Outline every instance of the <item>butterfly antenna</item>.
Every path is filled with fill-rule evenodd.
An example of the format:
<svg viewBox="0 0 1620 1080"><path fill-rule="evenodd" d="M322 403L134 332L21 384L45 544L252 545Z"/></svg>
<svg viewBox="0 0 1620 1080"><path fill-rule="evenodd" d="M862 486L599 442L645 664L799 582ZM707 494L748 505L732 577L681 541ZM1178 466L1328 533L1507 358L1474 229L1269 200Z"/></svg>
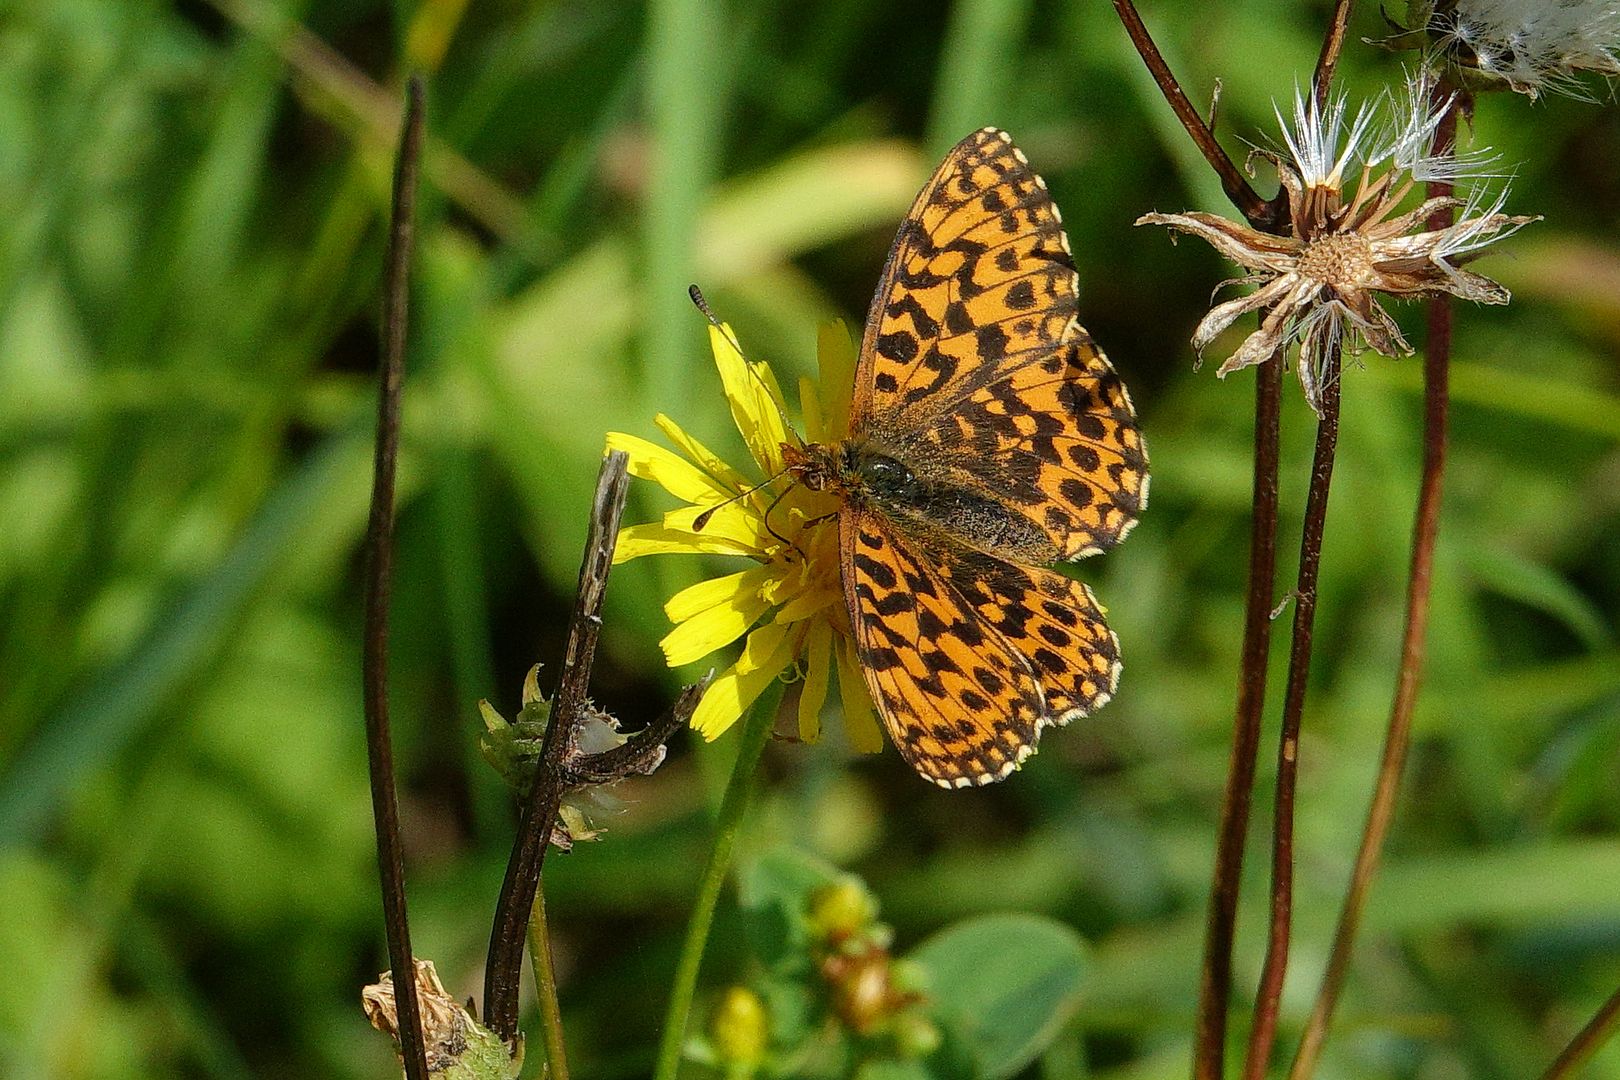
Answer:
<svg viewBox="0 0 1620 1080"><path fill-rule="evenodd" d="M722 332L740 356L744 354L742 348L731 328L720 321L708 304L699 286L694 283L689 286L689 297L700 312L711 325ZM793 437L794 441L802 443L788 417L776 402L776 396L751 364L745 363L745 368L766 392L766 396L777 410L785 431Z"/></svg>
<svg viewBox="0 0 1620 1080"><path fill-rule="evenodd" d="M739 342L728 326L720 321L708 304L699 286L694 283L689 286L689 297L700 312L711 325L722 332L741 355L742 349Z"/></svg>
<svg viewBox="0 0 1620 1080"><path fill-rule="evenodd" d="M803 558L808 559L808 555L804 551L796 542L777 532L770 524L770 516L777 506L792 488L790 487L776 494L763 515L763 522L768 533L781 543L791 548Z"/></svg>
<svg viewBox="0 0 1620 1080"><path fill-rule="evenodd" d="M718 510L751 495L781 478L789 470L785 467L775 474L721 502L705 510L693 519L693 530L699 532L703 530ZM770 504L774 507L775 503Z"/></svg>

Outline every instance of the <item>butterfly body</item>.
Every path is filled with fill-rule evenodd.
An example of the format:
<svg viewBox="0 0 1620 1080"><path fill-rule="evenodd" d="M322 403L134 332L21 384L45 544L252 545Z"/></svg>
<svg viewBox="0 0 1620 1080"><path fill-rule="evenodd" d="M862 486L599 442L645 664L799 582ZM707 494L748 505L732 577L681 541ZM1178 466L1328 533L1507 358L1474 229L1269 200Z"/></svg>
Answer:
<svg viewBox="0 0 1620 1080"><path fill-rule="evenodd" d="M812 490L835 492L850 509L880 512L918 532L938 532L967 547L976 548L999 558L1028 563L1049 563L1061 557L1057 549L1038 528L997 499L961 483L948 461L925 448L919 456L897 441L892 445L865 436L829 446L809 444L801 448L784 444L783 451L790 473Z"/></svg>
<svg viewBox="0 0 1620 1080"><path fill-rule="evenodd" d="M1146 454L1129 395L1076 317L1077 279L1056 206L1005 132L985 128L957 144L921 192L896 239L869 315L857 366L848 439L834 444L784 445L787 470L806 487L836 494L844 600L868 689L893 742L917 771L940 786L959 787L1002 780L1032 753L1043 729L1088 714L1110 700L1120 672L1118 643L1088 587L1045 566L1098 553L1125 538L1147 498Z"/></svg>

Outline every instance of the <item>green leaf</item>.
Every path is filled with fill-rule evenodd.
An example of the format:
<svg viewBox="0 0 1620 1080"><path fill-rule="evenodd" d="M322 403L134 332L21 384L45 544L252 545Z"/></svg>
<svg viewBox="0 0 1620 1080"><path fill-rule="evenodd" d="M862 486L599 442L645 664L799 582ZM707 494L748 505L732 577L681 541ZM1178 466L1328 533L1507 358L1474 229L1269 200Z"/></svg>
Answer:
<svg viewBox="0 0 1620 1080"><path fill-rule="evenodd" d="M1464 548L1466 563L1476 577L1488 588L1537 610L1560 622L1588 648L1595 651L1610 644L1610 633L1603 615L1588 597L1555 570L1509 550L1488 546Z"/></svg>
<svg viewBox="0 0 1620 1080"><path fill-rule="evenodd" d="M1080 986L1088 964L1085 943L1069 928L1048 918L1016 914L979 916L948 928L918 947L908 958L928 971L930 996L940 1018L960 1044L970 1049L979 1073L990 1080L1012 1076L1035 1059L1053 1039L1078 1006Z"/></svg>
<svg viewBox="0 0 1620 1080"><path fill-rule="evenodd" d="M738 874L739 904L745 914L745 925L756 956L769 968L776 968L792 960L807 960L810 943L807 915L810 897L815 890L838 880L841 875L837 869L811 855L792 849L783 848L769 852L745 865Z"/></svg>
<svg viewBox="0 0 1620 1080"><path fill-rule="evenodd" d="M886 1059L864 1062L855 1074L857 1080L933 1080L933 1074L919 1062Z"/></svg>
<svg viewBox="0 0 1620 1080"><path fill-rule="evenodd" d="M1367 924L1377 931L1405 933L1466 925L1529 926L1539 922L1612 917L1620 887L1620 844L1610 837L1517 845L1393 860L1381 876L1368 908Z"/></svg>

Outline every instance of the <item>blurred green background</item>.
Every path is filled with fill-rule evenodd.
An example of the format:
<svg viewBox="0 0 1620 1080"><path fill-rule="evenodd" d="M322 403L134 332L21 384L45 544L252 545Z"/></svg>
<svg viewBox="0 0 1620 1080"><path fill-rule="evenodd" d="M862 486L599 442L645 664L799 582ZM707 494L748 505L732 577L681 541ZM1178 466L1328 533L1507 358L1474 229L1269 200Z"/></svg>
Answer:
<svg viewBox="0 0 1620 1080"><path fill-rule="evenodd" d="M382 226L403 71L429 73L430 112L401 485L393 692L415 946L460 997L475 993L512 825L506 797L476 755L478 697L512 710L527 666L557 662L604 431L650 435L662 410L734 458L739 451L685 286L698 280L752 355L806 373L821 319L861 319L895 226L938 153L976 125L1011 129L1062 205L1082 277L1082 317L1132 386L1154 457L1153 505L1127 545L1085 567L1123 642L1127 666L1119 699L1095 719L1049 737L1028 769L992 791L951 794L921 784L892 752L854 759L838 743L772 746L747 851L792 844L865 876L904 948L967 913L1020 909L1059 917L1093 945L1080 1008L1033 1076L1184 1077L1205 902L1234 695L1247 529L1252 377L1193 373L1187 338L1226 268L1204 247L1131 226L1143 211L1227 208L1101 1L800 4L488 0L4 0L0 5L0 886L0 1076L381 1077L398 1074L357 1000L384 961L359 709L358 566L368 484ZM1538 1071L1620 979L1620 112L1601 83L1595 101L1484 99L1473 130L1516 175L1509 211L1546 215L1481 267L1514 289L1511 308L1459 311L1453 454L1438 561L1430 664L1406 794L1322 1077L1524 1077ZM1346 375L1344 428L1323 570L1318 659L1303 741L1296 949L1284 1006L1284 1047L1310 1004L1358 832L1391 692L1419 452L1420 362L1371 356ZM547 875L565 1020L579 1076L644 1076L734 735L705 747L683 736L600 841L556 859ZM1272 0L1198 6L1156 0L1144 12L1195 101L1222 81L1222 135L1235 154L1273 128L1272 104L1309 76L1327 4ZM662 598L715 566L661 558L615 572L594 695L633 727L662 710L682 678L661 667ZM1237 1007L1246 1012L1260 957L1271 748L1266 749L1243 915ZM1291 382L1285 416L1283 577L1290 581L1312 422ZM1362 42L1385 31L1369 3L1353 23L1343 77L1358 95L1399 80L1399 61ZM731 901L724 902L705 974L706 995L749 970ZM638 484L628 519L646 520L666 505ZM1587 1075L1620 1076L1618 1046ZM1421 310L1398 312L1419 341Z"/></svg>

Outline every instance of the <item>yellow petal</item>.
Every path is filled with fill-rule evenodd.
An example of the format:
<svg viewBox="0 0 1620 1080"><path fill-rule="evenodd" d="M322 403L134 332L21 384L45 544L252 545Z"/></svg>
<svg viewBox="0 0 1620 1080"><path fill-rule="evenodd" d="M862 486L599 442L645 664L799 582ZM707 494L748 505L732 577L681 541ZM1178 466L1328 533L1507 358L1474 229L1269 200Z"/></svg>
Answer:
<svg viewBox="0 0 1620 1080"><path fill-rule="evenodd" d="M807 441L814 443L822 443L831 441L826 433L821 410L821 402L814 382L805 376L799 379L799 397L801 410Z"/></svg>
<svg viewBox="0 0 1620 1080"><path fill-rule="evenodd" d="M661 413L655 416L654 423L690 460L696 463L734 494L752 485L749 479L742 473L727 463L698 440L690 435L671 418Z"/></svg>
<svg viewBox="0 0 1620 1080"><path fill-rule="evenodd" d="M735 595L728 601L711 607L683 621L660 642L669 668L679 667L697 660L741 637L769 608L769 603L756 593Z"/></svg>
<svg viewBox="0 0 1620 1080"><path fill-rule="evenodd" d="M622 450L629 455L628 470L631 475L658 483L674 496L690 503L717 502L731 494L711 477L674 452L638 437L618 432L609 432L606 441L607 450Z"/></svg>
<svg viewBox="0 0 1620 1080"><path fill-rule="evenodd" d="M742 501L708 507L700 506L681 507L667 512L663 519L663 526L669 530L689 532L695 537L716 539L745 547L750 553L761 554L776 543L765 528L763 519ZM705 517L701 530L697 526L699 517Z"/></svg>
<svg viewBox="0 0 1620 1080"><path fill-rule="evenodd" d="M614 564L623 563L642 556L657 554L717 554L750 556L756 553L752 546L717 535L695 534L688 530L673 530L660 523L645 523L623 527L619 534L614 555Z"/></svg>
<svg viewBox="0 0 1620 1080"><path fill-rule="evenodd" d="M862 670L854 653L853 644L844 636L835 639L838 668L839 689L846 735L852 747L861 752L876 753L882 749L883 740Z"/></svg>
<svg viewBox="0 0 1620 1080"><path fill-rule="evenodd" d="M798 705L798 723L800 738L807 742L815 741L819 737L821 729L820 716L828 693L832 664L832 628L824 622L812 624L807 638L804 664L805 676Z"/></svg>
<svg viewBox="0 0 1620 1080"><path fill-rule="evenodd" d="M857 357L856 348L848 327L841 319L821 325L818 332L818 361L822 419L825 426L823 441L835 442L848 436L850 429L850 414Z"/></svg>
<svg viewBox="0 0 1620 1080"><path fill-rule="evenodd" d="M780 455L781 444L797 437L789 431L785 398L772 368L763 361L750 365L756 381L767 399L762 406L762 436L765 441L764 447L768 456L768 470L774 474L781 471L784 465Z"/></svg>
<svg viewBox="0 0 1620 1080"><path fill-rule="evenodd" d="M843 600L842 590L822 586L809 588L786 600L772 620L784 624L805 620Z"/></svg>
<svg viewBox="0 0 1620 1080"><path fill-rule="evenodd" d="M770 574L769 567L758 566L739 572L699 582L682 590L670 598L664 606L665 613L672 622L681 622L719 604L727 602L740 595L759 595Z"/></svg>
<svg viewBox="0 0 1620 1080"><path fill-rule="evenodd" d="M760 376L760 365L749 365L737 349L729 325L710 327L711 346L734 421L755 459L768 475L781 470L780 443L787 437L779 392L773 398L774 379L768 382Z"/></svg>
<svg viewBox="0 0 1620 1080"><path fill-rule="evenodd" d="M770 624L751 632L737 662L711 684L690 720L692 728L711 741L732 725L793 659L790 638L786 627Z"/></svg>

